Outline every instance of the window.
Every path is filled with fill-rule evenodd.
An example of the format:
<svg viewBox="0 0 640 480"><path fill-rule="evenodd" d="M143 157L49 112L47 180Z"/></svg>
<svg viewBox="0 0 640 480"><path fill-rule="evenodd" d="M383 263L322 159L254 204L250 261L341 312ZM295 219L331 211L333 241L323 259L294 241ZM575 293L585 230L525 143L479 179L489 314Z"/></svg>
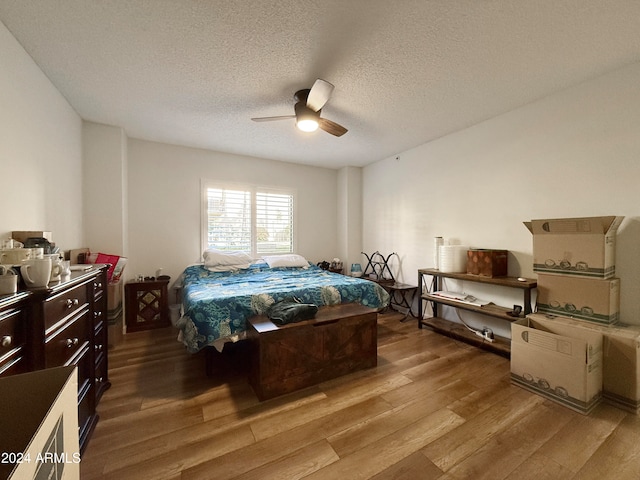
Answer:
<svg viewBox="0 0 640 480"><path fill-rule="evenodd" d="M292 192L252 186L222 186L205 182L203 186L203 249L210 248L231 251L244 251L255 257L267 254L294 253L294 196Z"/></svg>

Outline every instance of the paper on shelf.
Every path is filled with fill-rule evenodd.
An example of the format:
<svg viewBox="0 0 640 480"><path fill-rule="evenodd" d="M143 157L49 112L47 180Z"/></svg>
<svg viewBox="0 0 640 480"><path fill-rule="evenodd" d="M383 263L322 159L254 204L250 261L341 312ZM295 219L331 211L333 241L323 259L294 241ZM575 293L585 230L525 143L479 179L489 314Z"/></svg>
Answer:
<svg viewBox="0 0 640 480"><path fill-rule="evenodd" d="M432 293L432 295L442 297L448 300L479 306L483 306L488 304L492 302L484 300L479 299L472 295L467 294L459 292L441 291L437 291Z"/></svg>

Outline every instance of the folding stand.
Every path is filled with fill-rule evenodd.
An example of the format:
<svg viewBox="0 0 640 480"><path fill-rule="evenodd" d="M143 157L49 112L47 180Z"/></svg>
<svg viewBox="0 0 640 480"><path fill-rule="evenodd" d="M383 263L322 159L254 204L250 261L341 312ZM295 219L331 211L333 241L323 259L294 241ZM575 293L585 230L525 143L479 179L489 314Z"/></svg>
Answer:
<svg viewBox="0 0 640 480"><path fill-rule="evenodd" d="M389 259L393 256L398 254L394 252L385 257L378 251L370 255L364 252L360 252L366 257L368 262L363 273L363 278L379 283L390 295L390 309L398 311L397 307L406 309L405 317L400 321L405 321L409 315L415 317L412 311L412 307L417 291L417 286L397 282L394 277L389 266Z"/></svg>

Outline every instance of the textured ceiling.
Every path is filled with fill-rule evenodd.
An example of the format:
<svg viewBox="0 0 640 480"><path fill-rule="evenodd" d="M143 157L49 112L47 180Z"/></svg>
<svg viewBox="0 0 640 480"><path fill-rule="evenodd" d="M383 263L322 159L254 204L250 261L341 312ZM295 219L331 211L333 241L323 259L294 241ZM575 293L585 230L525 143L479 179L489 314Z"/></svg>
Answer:
<svg viewBox="0 0 640 480"><path fill-rule="evenodd" d="M253 0L0 0L0 19L83 119L123 127L130 137L333 168L366 165L482 121L630 63L640 62L640 3L636 0L439 0ZM316 78L323 78L337 87L321 115L347 127L350 131L339 139L322 131L305 135L295 129L293 120L263 123L250 122L251 117L293 114L293 93L300 88L310 88Z"/></svg>

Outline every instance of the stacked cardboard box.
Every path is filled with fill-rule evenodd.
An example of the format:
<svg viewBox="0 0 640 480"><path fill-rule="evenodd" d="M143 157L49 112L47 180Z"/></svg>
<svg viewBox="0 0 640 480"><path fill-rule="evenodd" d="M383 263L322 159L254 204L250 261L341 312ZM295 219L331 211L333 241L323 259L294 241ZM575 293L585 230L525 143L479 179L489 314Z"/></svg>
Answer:
<svg viewBox="0 0 640 480"><path fill-rule="evenodd" d="M561 316L565 316L604 325L611 325L617 323L619 319L619 307L620 279L616 278L610 279L601 279L565 277L557 275L549 275L539 274L537 285L537 311Z"/></svg>
<svg viewBox="0 0 640 480"><path fill-rule="evenodd" d="M624 217L617 216L534 220L525 224L533 234L533 270L538 273L538 286L537 311L550 313L607 325L617 323L619 319L619 300L620 280L615 277L615 254L616 232Z"/></svg>
<svg viewBox="0 0 640 480"><path fill-rule="evenodd" d="M113 348L119 345L123 340L123 336L124 314L122 298L123 298L123 283L120 278L117 282L108 284L108 304L107 308L108 330L108 347Z"/></svg>
<svg viewBox="0 0 640 480"><path fill-rule="evenodd" d="M624 217L610 216L606 217L567 218L545 220L534 220L524 223L533 235L533 270L538 273L538 295L537 308L538 312L550 313L605 325L614 325L619 319L620 279L615 278L616 267L615 260L616 233Z"/></svg>
<svg viewBox="0 0 640 480"><path fill-rule="evenodd" d="M601 380L600 388L605 399L636 413L640 410L640 354L640 329L614 326L619 320L620 279L615 277L615 247L617 230L624 217L618 216L536 220L524 223L533 235L533 268L538 274L537 313L527 316L527 327L541 329L556 335L560 329L568 339L582 338L586 334L600 335L603 346L601 356ZM517 338L524 326L515 324L512 328L512 382L524 386L520 370L529 364L548 360L552 354L548 351L539 350L534 352L532 345ZM583 378L583 396L578 399L580 403L571 407L588 414L600 397L600 393L594 395L592 387L593 377L574 374L574 378ZM569 365L558 361L554 366L552 361L544 375L570 374ZM598 362L591 363L587 354L583 367L591 371ZM568 404L563 398L554 398L561 403ZM550 372L559 365L561 372ZM553 398L553 393L539 392Z"/></svg>
<svg viewBox="0 0 640 480"><path fill-rule="evenodd" d="M600 402L603 378L602 346L604 341L601 333L588 330L572 328L564 324L531 315L512 324L511 379L513 383L586 415Z"/></svg>
<svg viewBox="0 0 640 480"><path fill-rule="evenodd" d="M640 326L620 324L605 326L566 317L535 313L526 317L533 322L550 326L561 329L572 329L574 335L579 335L583 331L602 335L602 360L603 364L602 373L602 393L604 400L620 408L636 414L640 413Z"/></svg>
<svg viewBox="0 0 640 480"><path fill-rule="evenodd" d="M617 230L624 217L620 216L605 216L598 217L534 220L524 223L533 235L533 254L534 272L546 274L560 274L564 276L573 276L606 279L614 277L615 273L615 241Z"/></svg>

